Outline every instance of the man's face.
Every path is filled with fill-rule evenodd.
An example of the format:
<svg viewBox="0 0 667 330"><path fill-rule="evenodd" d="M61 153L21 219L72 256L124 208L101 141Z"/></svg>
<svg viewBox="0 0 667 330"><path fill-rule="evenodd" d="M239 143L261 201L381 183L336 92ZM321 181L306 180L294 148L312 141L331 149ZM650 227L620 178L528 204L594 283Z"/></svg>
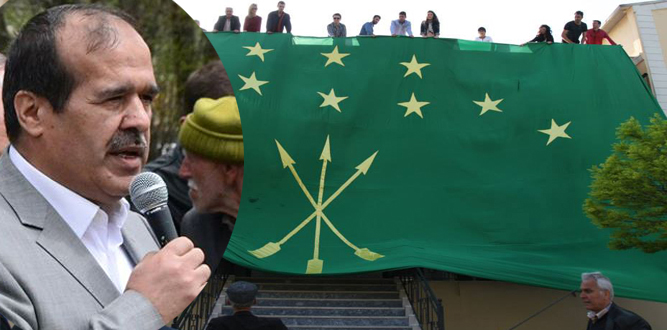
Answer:
<svg viewBox="0 0 667 330"><path fill-rule="evenodd" d="M378 17L374 17L373 22L373 24L378 24L380 20L380 18Z"/></svg>
<svg viewBox="0 0 667 330"><path fill-rule="evenodd" d="M576 14L575 13L574 19L576 23L582 22L581 21L583 17L582 15Z"/></svg>
<svg viewBox="0 0 667 330"><path fill-rule="evenodd" d="M333 21L337 26L340 22L341 18L340 16L333 16Z"/></svg>
<svg viewBox="0 0 667 330"><path fill-rule="evenodd" d="M593 24L593 28L596 30L600 28L600 23L598 21L594 21Z"/></svg>
<svg viewBox="0 0 667 330"><path fill-rule="evenodd" d="M149 49L139 34L128 24L116 18L108 18L117 31L117 44L112 48L104 48L91 52L87 52L88 40L85 34L98 17L83 18L70 16L57 35L57 50L61 59L78 81L61 113L49 112L45 115L43 132L39 138L42 142L42 158L48 162L45 167L50 177L86 198L98 204L110 204L127 195L130 182L140 171L147 159L150 133L151 103L157 92Z"/></svg>
<svg viewBox="0 0 667 330"><path fill-rule="evenodd" d="M219 211L226 201L233 192L233 187L229 186L229 181L225 175L224 164L216 162L191 152L186 152L186 154L179 171L179 176L188 180L189 191L189 195L197 211L202 212L212 212Z"/></svg>
<svg viewBox="0 0 667 330"><path fill-rule="evenodd" d="M480 38L485 38L486 31L482 30L480 30L478 31Z"/></svg>
<svg viewBox="0 0 667 330"><path fill-rule="evenodd" d="M580 287L581 291L581 299L584 304L586 309L597 313L608 306L610 302L610 293L607 291L600 290L595 279L590 279L582 282Z"/></svg>
<svg viewBox="0 0 667 330"><path fill-rule="evenodd" d="M231 8L226 8L226 15L227 17L231 17L233 13L233 9Z"/></svg>
<svg viewBox="0 0 667 330"><path fill-rule="evenodd" d="M0 154L2 154L4 150L9 143L6 133L4 117L4 108L2 100L2 91L4 72L4 64L0 68Z"/></svg>
<svg viewBox="0 0 667 330"><path fill-rule="evenodd" d="M406 15L399 15L399 22L401 22L401 23L405 21L406 19Z"/></svg>
<svg viewBox="0 0 667 330"><path fill-rule="evenodd" d="M285 4L283 3L279 3L278 5L278 9L281 13L284 10L285 6Z"/></svg>

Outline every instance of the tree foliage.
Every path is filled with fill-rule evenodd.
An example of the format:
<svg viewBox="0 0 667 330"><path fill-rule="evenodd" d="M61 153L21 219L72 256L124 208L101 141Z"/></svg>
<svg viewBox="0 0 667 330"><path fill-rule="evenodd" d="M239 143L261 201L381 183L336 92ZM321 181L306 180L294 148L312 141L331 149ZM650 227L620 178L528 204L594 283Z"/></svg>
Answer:
<svg viewBox="0 0 667 330"><path fill-rule="evenodd" d="M189 74L211 60L219 60L215 51L202 31L187 14L171 0L64 0L11 0L0 8L0 48L3 53L27 20L47 8L68 3L98 3L124 10L136 19L141 33L151 49L156 78L161 90L160 96L154 101L151 135L151 157L159 156L162 149L175 141L179 126L179 118L185 112L183 100L184 84Z"/></svg>
<svg viewBox="0 0 667 330"><path fill-rule="evenodd" d="M593 180L589 197L584 204L584 211L594 224L602 228L613 229L609 246L613 249L626 249L637 248L649 253L667 250L667 120L656 114L645 128L634 118L630 118L617 129L618 142L613 145L613 153L602 165L593 167L591 171Z"/></svg>

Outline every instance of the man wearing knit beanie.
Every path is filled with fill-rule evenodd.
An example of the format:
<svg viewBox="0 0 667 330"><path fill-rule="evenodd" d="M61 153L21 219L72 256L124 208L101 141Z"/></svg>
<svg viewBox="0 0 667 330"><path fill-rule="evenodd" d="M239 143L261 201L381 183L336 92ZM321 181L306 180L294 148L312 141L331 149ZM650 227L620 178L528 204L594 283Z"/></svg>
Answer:
<svg viewBox="0 0 667 330"><path fill-rule="evenodd" d="M169 194L168 206L177 231L181 233L180 227L184 216L192 207L188 191L187 180L181 178L178 174L184 157L182 147L177 143L172 150L155 159L146 165L143 170L155 173L161 176L167 186ZM216 99L225 96L234 95L233 90L226 71L219 59L210 62L190 74L184 86L182 120L193 111L196 101L203 97Z"/></svg>
<svg viewBox="0 0 667 330"><path fill-rule="evenodd" d="M189 193L196 212L189 212L184 218L181 231L205 252L207 265L214 269L218 266L230 237L238 213L242 190L244 167L243 139L239 112L235 97L228 96L217 99L201 98L195 104L193 113L187 116L181 127L178 140L185 151L185 157L178 174L188 181Z"/></svg>

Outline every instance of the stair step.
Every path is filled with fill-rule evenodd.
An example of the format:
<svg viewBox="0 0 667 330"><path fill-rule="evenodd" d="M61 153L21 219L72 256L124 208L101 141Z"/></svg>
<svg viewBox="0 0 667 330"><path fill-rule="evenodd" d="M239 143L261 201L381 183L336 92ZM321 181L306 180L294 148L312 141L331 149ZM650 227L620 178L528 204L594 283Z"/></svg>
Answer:
<svg viewBox="0 0 667 330"><path fill-rule="evenodd" d="M367 292L369 291L361 292L355 292L347 291L337 292L315 291L301 291L269 290L264 290L257 293L257 298L295 298L338 299L399 299L399 292Z"/></svg>
<svg viewBox="0 0 667 330"><path fill-rule="evenodd" d="M284 317L297 316L351 316L355 317L372 316L398 316L405 317L405 308L360 308L356 307L352 308L342 307L294 307L272 306L257 306L252 309L253 314L260 316L280 316ZM233 309L229 306L222 309L222 315L229 315L233 314Z"/></svg>
<svg viewBox="0 0 667 330"><path fill-rule="evenodd" d="M256 284L261 283L304 283L327 284L345 283L356 284L391 284L395 283L395 280L390 278L378 278L356 277L323 277L305 276L303 277L289 277L285 278L281 277L236 277L235 281L244 281L251 282Z"/></svg>
<svg viewBox="0 0 667 330"><path fill-rule="evenodd" d="M391 317L387 316L379 317L338 317L316 316L288 316L286 317L281 317L281 319L286 326L302 325L315 326L371 326L375 327L396 326L400 326L405 327L409 326L409 321L407 317Z"/></svg>
<svg viewBox="0 0 667 330"><path fill-rule="evenodd" d="M264 306L305 307L367 307L392 307L396 308L404 306L402 300L398 299L376 299L372 300L360 299L328 299L324 300L318 299L281 298L280 298L258 298L256 307Z"/></svg>
<svg viewBox="0 0 667 330"><path fill-rule="evenodd" d="M262 283L260 284L256 283L258 286L260 291L270 290L287 291L375 291L395 292L397 289L396 284L340 284L302 283Z"/></svg>
<svg viewBox="0 0 667 330"><path fill-rule="evenodd" d="M393 326L378 327L374 326L334 326L318 327L314 327L306 325L293 325L288 327L288 329L293 330L413 330L413 327Z"/></svg>
<svg viewBox="0 0 667 330"><path fill-rule="evenodd" d="M386 327L364 326L360 326L356 327L347 325L347 326L334 327L336 326L318 327L313 327L309 325L292 325L287 329L302 330L414 330L410 327L406 327L396 326L392 327L388 326Z"/></svg>

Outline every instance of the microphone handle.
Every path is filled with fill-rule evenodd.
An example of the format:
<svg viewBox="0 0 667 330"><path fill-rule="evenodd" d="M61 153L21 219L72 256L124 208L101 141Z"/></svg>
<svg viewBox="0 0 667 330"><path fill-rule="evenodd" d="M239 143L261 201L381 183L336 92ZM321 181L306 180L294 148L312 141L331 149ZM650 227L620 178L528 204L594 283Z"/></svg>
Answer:
<svg viewBox="0 0 667 330"><path fill-rule="evenodd" d="M552 307L561 301L565 299L570 296L575 296L576 298L576 293L579 289L575 289L567 293L567 294L552 302L548 305L517 324L514 326L508 329L509 330L513 330L517 328L529 320L539 315L548 309Z"/></svg>
<svg viewBox="0 0 667 330"><path fill-rule="evenodd" d="M163 247L170 241L178 237L168 206L166 204L160 207L147 211L145 215L147 220L159 242L160 246Z"/></svg>

